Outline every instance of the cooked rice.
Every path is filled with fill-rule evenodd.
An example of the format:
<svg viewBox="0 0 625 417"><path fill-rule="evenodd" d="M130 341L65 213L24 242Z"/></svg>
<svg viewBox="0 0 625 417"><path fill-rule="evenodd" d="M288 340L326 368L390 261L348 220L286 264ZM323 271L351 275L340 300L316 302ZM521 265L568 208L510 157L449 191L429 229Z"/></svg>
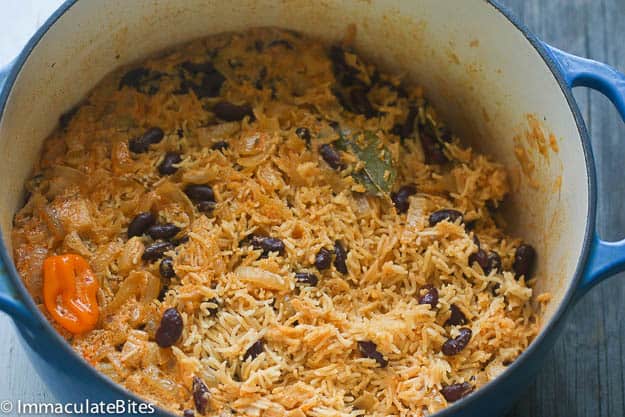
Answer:
<svg viewBox="0 0 625 417"><path fill-rule="evenodd" d="M197 41L145 62L141 66L161 74L138 88L118 86L127 69L110 75L90 93L66 126L56 130L45 142L41 158L27 187L30 199L16 215L13 233L14 256L17 267L36 302L42 303L42 261L51 254L76 253L86 257L100 281L98 328L85 334L74 336L53 322L74 348L102 373L148 400L179 414L194 407L192 377L199 377L210 389L208 416L426 416L449 405L440 389L451 384L466 382L476 389L493 379L526 348L538 331L538 314L531 302L533 281L517 280L511 266L520 240L506 235L496 208L509 191L505 167L461 145L456 137L444 145L449 164L428 164L417 130L412 139L400 140L393 126L404 123L411 106L418 108L421 123L429 117L442 127L419 87L407 86L347 52L344 59L364 84L373 85L366 95L379 113L370 118L345 110L333 92L337 83L327 46L295 33L273 29L255 29L241 34L224 34ZM417 185L406 214L396 212L387 194L372 196L350 173L359 168L358 158L348 151L340 154L349 169L334 171L319 155L318 147L338 138L332 122L352 132L374 131L391 152L398 170L393 189L405 184ZM127 239L127 227L137 212L157 212L158 221L175 223L189 239L170 252L176 272L161 303L156 297L165 281L159 278L159 263L140 259L151 239L145 235ZM210 61L226 79L219 98L199 98L193 89L181 90L181 63ZM154 338L164 310L175 306L184 319L183 335L172 348L159 348ZM236 103L252 103L255 120L219 122L210 108L223 99ZM337 239L347 248L346 276L333 267L317 271L314 258L321 248L332 250ZM212 213L200 212L183 192L185 184L211 184L217 204ZM130 153L127 143L153 125L163 129L166 138L145 153ZM500 254L504 272L493 270L487 276L478 264L468 265L468 257L477 251L476 235L482 248ZM252 234L278 238L286 245L282 255L272 251L268 256L240 242ZM445 356L440 349L445 340L458 336L460 326L473 330L469 345L456 356ZM176 174L162 177L157 169L166 151L180 151L183 159ZM463 214L465 223L444 221L430 228L427 217L436 210L453 208ZM359 352L358 341L373 341L388 363L385 368ZM423 286L434 285L440 293L437 307L418 303ZM446 325L452 303L469 319L465 326ZM294 272L311 271L319 277L316 287L296 283ZM260 339L264 340L263 353L243 361L247 350ZM310 148L294 131L307 126L312 136ZM210 149L218 141L227 141L228 150Z"/></svg>

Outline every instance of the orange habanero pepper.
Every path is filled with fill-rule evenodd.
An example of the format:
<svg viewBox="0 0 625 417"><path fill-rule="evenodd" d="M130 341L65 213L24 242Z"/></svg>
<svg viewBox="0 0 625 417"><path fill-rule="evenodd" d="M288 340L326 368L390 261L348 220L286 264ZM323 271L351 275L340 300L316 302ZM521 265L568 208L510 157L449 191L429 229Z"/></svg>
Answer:
<svg viewBox="0 0 625 417"><path fill-rule="evenodd" d="M99 310L96 295L99 285L97 279L86 261L82 256L74 254L63 254L46 258L43 265L44 272L43 293L45 306L56 322L73 334L79 334L91 330L96 326L99 315Z"/></svg>

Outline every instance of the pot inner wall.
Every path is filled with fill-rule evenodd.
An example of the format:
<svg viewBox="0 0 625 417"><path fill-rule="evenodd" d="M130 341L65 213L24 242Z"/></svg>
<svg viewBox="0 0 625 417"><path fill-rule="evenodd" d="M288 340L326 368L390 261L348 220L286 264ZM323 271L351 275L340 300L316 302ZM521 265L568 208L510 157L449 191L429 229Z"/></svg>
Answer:
<svg viewBox="0 0 625 417"><path fill-rule="evenodd" d="M588 209L588 181L580 135L565 96L550 70L523 34L492 6L482 0L457 2L388 0L371 2L358 0L311 2L300 0L235 0L227 2L208 0L139 0L132 2L114 0L106 2L77 2L55 23L29 56L12 89L0 126L0 165L2 169L0 221L5 241L9 247L12 216L23 200L23 186L39 153L42 142L55 126L59 116L73 106L111 70L185 41L223 31L235 31L254 26L277 26L296 30L331 41L341 39L350 23L357 27L356 49L391 72L401 72L425 87L427 97L436 105L444 119L469 143L481 152L491 155L508 167L514 189L504 208L511 233L522 237L537 248L539 259L537 294L548 290L553 295L545 316L545 321L554 313L574 274L582 248Z"/></svg>

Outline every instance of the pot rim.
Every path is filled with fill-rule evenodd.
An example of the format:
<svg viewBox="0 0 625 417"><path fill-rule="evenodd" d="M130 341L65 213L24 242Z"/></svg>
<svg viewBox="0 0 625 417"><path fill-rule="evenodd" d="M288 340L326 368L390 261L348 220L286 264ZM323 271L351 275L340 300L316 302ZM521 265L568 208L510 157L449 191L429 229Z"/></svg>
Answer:
<svg viewBox="0 0 625 417"><path fill-rule="evenodd" d="M542 326L539 333L526 349L522 352L506 370L473 393L436 413L431 417L452 417L457 412L474 401L478 401L495 388L497 384L509 379L520 370L522 366L539 348L566 317L566 312L571 306L580 282L583 276L595 232L597 197L596 168L591 146L590 136L578 105L560 67L546 48L545 43L541 40L505 6L499 3L499 0L486 0L488 4L498 12L523 35L540 56L554 77L565 97L578 129L585 161L588 189L588 207L582 249L573 276L565 293L558 307L549 321Z"/></svg>
<svg viewBox="0 0 625 417"><path fill-rule="evenodd" d="M587 218L582 248L575 271L564 296L549 322L545 323L536 337L505 371L470 395L433 414L432 417L451 417L463 408L469 406L489 394L497 385L510 378L519 370L527 359L535 353L549 335L565 317L565 312L569 307L583 274L595 231L596 207L597 199L595 162L592 153L588 131L572 91L567 85L561 69L548 52L542 41L527 28L511 11L496 0L486 0L486 4L499 13L523 35L540 56L554 77L566 99L573 116L579 132L584 155L588 185L588 205ZM0 258L6 268L9 277L23 301L35 315L42 331L55 340L62 352L72 356L83 364L92 377L107 385L114 393L125 396L139 403L147 401L98 371L73 349L70 345L53 327L36 305L23 283L8 252L4 239L0 237ZM12 63L0 95L0 120L2 119L9 94L17 77L30 55L51 27L73 6L80 0L65 0L35 33ZM174 413L153 404L156 412L174 417ZM24 330L16 326L19 332Z"/></svg>

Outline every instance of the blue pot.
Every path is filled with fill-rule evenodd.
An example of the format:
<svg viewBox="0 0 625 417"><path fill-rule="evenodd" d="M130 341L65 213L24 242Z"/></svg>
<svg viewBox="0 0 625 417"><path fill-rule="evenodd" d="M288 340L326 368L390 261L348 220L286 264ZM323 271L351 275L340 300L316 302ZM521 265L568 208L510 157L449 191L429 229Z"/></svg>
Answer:
<svg viewBox="0 0 625 417"><path fill-rule="evenodd" d="M142 400L95 371L55 331L34 304L19 277L8 249L8 231L29 167L33 165L42 142L62 112L80 99L109 69L181 41L219 31L267 24L298 29L320 36L338 38L347 21L366 22L361 48L387 62L398 62L427 86L451 90L454 94L433 99L442 110L450 96L462 98L453 105L464 112L479 98L485 110L496 108L489 96L479 97L480 89L510 86L509 96L502 95L501 124L516 117L514 107L534 106L543 121L560 134L570 133L560 144L563 185L559 198L573 220L561 228L557 238L550 235L543 241L524 236L536 246L549 249L539 268L545 277L557 275L553 265L560 262L565 275L547 287L556 295L542 330L528 349L501 375L471 395L435 415L439 416L499 415L507 411L529 383L558 336L570 307L597 282L625 269L625 241L611 243L600 240L595 231L597 195L595 167L587 131L570 89L580 86L596 89L609 98L625 120L625 76L606 65L571 55L543 43L508 12L493 1L467 0L462 2L423 0L417 4L399 1L373 2L368 6L358 1L330 2L321 8L302 0L278 3L266 0L230 2L226 5L205 0L188 0L183 6L174 0L150 0L95 2L70 0L65 2L33 37L14 63L0 73L0 145L4 151L0 159L3 181L0 190L7 201L0 206L4 239L0 243L0 254L3 265L0 274L0 309L13 318L22 344L38 373L59 401L79 403L85 400L141 404ZM544 217L551 195L533 189L521 180L519 198L537 203L518 215L523 225ZM479 87L475 93L461 86L471 75L455 70L454 64L472 61L483 64L482 76L468 79ZM490 141L495 154L505 160L512 150L511 137L497 143ZM549 165L537 174L546 185L553 168ZM522 89L517 89L514 76L528 74ZM560 253L555 260L558 249L571 244L570 256ZM156 415L171 416L166 411L155 409ZM459 120L456 125L462 131L465 126ZM448 118L455 120L452 109Z"/></svg>

